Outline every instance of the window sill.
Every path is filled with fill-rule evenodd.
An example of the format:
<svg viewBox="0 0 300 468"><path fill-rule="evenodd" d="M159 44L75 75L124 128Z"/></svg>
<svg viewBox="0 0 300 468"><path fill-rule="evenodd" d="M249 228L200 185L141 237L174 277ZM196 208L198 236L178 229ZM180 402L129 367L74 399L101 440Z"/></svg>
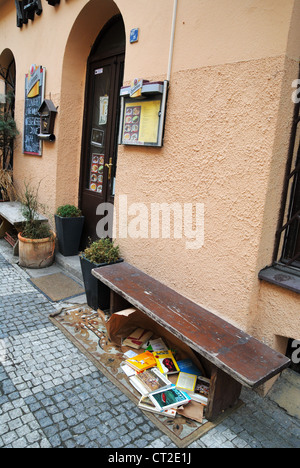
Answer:
<svg viewBox="0 0 300 468"><path fill-rule="evenodd" d="M292 291L300 294L300 271L293 268L287 267L282 264L274 264L273 266L267 267L261 270L258 275L259 279L281 287Z"/></svg>

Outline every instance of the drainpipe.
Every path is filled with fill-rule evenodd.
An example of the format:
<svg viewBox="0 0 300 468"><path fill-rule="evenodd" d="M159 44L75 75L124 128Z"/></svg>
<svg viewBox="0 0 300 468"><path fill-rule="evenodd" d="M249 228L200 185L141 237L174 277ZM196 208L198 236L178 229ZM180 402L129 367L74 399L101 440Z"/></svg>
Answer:
<svg viewBox="0 0 300 468"><path fill-rule="evenodd" d="M178 0L174 0L173 18L172 23L171 39L170 44L169 63L168 68L167 81L170 82L172 66L173 57L174 45L175 34L176 24L177 12L178 4Z"/></svg>

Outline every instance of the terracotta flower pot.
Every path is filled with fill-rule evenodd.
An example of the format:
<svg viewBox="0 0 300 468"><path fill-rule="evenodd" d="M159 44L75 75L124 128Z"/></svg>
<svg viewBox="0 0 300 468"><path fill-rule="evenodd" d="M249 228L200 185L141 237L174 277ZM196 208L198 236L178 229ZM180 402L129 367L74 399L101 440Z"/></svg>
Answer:
<svg viewBox="0 0 300 468"><path fill-rule="evenodd" d="M33 269L44 268L49 267L53 263L55 255L55 242L56 236L54 232L53 232L51 237L46 238L42 239L31 239L22 237L20 233L18 234L19 244L19 264L24 267Z"/></svg>

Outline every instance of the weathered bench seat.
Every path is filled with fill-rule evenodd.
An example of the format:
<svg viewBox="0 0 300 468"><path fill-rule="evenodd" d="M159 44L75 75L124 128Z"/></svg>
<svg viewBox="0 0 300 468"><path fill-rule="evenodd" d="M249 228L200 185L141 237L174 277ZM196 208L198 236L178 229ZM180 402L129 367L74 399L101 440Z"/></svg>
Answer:
<svg viewBox="0 0 300 468"><path fill-rule="evenodd" d="M12 226L19 231L22 227L26 220L22 213L22 204L19 202L13 201L15 202L6 202L0 203L0 222L1 220L0 229L0 238L4 236L7 230ZM36 221L45 222L49 220L47 218L37 213Z"/></svg>
<svg viewBox="0 0 300 468"><path fill-rule="evenodd" d="M26 221L22 213L22 203L15 201L13 202L4 202L0 203L0 238L6 238L7 236L11 239L8 233L13 228L20 232L22 231L22 227ZM36 218L37 222L47 222L48 220L47 218L37 213ZM15 254L17 254L17 248L18 242L16 242L15 249Z"/></svg>
<svg viewBox="0 0 300 468"><path fill-rule="evenodd" d="M252 388L259 386L289 366L290 362L288 358L232 325L228 322L205 309L131 265L124 262L99 268L93 270L93 275L111 290L111 313L119 311L128 303L147 315L189 346L211 364L214 395L207 411L208 419L213 419L221 412L236 401L239 396L242 385Z"/></svg>

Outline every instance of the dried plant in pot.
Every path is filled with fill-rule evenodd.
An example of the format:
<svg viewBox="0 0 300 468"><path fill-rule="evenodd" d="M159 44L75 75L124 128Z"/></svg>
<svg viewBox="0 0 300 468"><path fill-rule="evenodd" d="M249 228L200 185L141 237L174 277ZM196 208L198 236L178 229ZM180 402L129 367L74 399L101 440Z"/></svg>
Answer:
<svg viewBox="0 0 300 468"><path fill-rule="evenodd" d="M110 289L95 278L92 274L93 269L109 265L115 263L123 262L123 260L120 256L120 250L118 245L108 238L104 238L90 243L89 245L80 255L81 268L84 282L88 305L95 310L99 308L104 311L110 308Z"/></svg>
<svg viewBox="0 0 300 468"><path fill-rule="evenodd" d="M25 183L25 192L21 199L22 205L22 213L25 219L25 222L21 233L18 234L19 244L19 265L28 268L44 268L49 267L53 263L55 256L55 244L56 234L52 231L48 222L40 221L39 218L38 211L41 207L38 201L38 188L35 190Z"/></svg>
<svg viewBox="0 0 300 468"><path fill-rule="evenodd" d="M56 232L58 240L58 244L59 252L64 256L71 256L78 255L82 232L85 218L82 214L80 209L73 205L68 204L59 207L56 212L55 216Z"/></svg>
<svg viewBox="0 0 300 468"><path fill-rule="evenodd" d="M16 193L13 182L13 175L11 170L1 169L0 170L0 202L16 200Z"/></svg>

